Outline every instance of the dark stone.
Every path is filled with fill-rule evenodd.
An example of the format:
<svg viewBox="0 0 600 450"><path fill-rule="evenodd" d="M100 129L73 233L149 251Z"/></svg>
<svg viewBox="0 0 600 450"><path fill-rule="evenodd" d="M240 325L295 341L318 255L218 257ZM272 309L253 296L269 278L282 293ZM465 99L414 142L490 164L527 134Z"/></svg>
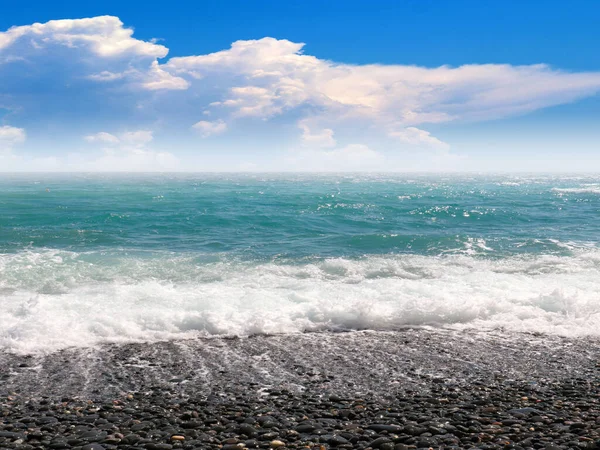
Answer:
<svg viewBox="0 0 600 450"><path fill-rule="evenodd" d="M37 419L36 422L37 425L43 425L57 423L58 421L59 420L55 417L48 416L44 416Z"/></svg>
<svg viewBox="0 0 600 450"><path fill-rule="evenodd" d="M308 423L303 423L296 426L295 430L300 433L310 433L312 432L316 429L315 425Z"/></svg>
<svg viewBox="0 0 600 450"><path fill-rule="evenodd" d="M381 445L387 443L392 443L391 439L390 439L386 437L379 437L371 442L369 445L371 447L376 449L380 448Z"/></svg>
<svg viewBox="0 0 600 450"><path fill-rule="evenodd" d="M331 445L336 446L342 445L351 443L348 440L343 437L339 435L332 435L327 439L327 443Z"/></svg>
<svg viewBox="0 0 600 450"><path fill-rule="evenodd" d="M204 423L199 421L190 421L186 422L183 422L181 425L182 428L187 429L196 429L201 427L204 426Z"/></svg>
<svg viewBox="0 0 600 450"><path fill-rule="evenodd" d="M103 440L107 437L108 433L99 431L93 431L95 430L91 431L85 432L79 435L80 438L85 440L89 442L98 442Z"/></svg>
<svg viewBox="0 0 600 450"><path fill-rule="evenodd" d="M410 435L415 436L419 436L427 431L426 428L414 426L406 426L403 431ZM465 430L467 430L466 427Z"/></svg>
<svg viewBox="0 0 600 450"><path fill-rule="evenodd" d="M123 439L123 442L126 444L134 444L141 440L141 438L139 435L135 434L128 434L130 435L126 435Z"/></svg>
<svg viewBox="0 0 600 450"><path fill-rule="evenodd" d="M25 439L25 435L21 434L21 433L6 431L0 431L0 437L2 437L13 440L21 439Z"/></svg>
<svg viewBox="0 0 600 450"><path fill-rule="evenodd" d="M273 432L266 432L268 433L264 433L259 436L258 439L262 441L269 441L277 439L279 437L279 433Z"/></svg>
<svg viewBox="0 0 600 450"><path fill-rule="evenodd" d="M421 437L417 442L417 447L422 448L426 448L435 447L437 442L433 439L428 437Z"/></svg>
<svg viewBox="0 0 600 450"><path fill-rule="evenodd" d="M540 414L543 412L539 410L534 408L529 407L525 407L523 408L517 408L509 410L508 413L515 415L523 415L536 414Z"/></svg>
<svg viewBox="0 0 600 450"><path fill-rule="evenodd" d="M154 423L147 421L145 421L140 423L132 425L131 428L132 431L146 431L150 430L155 427Z"/></svg>
<svg viewBox="0 0 600 450"><path fill-rule="evenodd" d="M390 433L401 433L404 431L404 427L398 425L388 424L372 424L368 426L368 428L377 432L386 431Z"/></svg>
<svg viewBox="0 0 600 450"><path fill-rule="evenodd" d="M401 443L399 443L394 446L394 450L409 450L410 447L408 445Z"/></svg>
<svg viewBox="0 0 600 450"><path fill-rule="evenodd" d="M240 434L244 434L249 437L251 437L257 434L259 432L256 428L249 424L241 424L239 428L239 432Z"/></svg>
<svg viewBox="0 0 600 450"><path fill-rule="evenodd" d="M91 443L83 446L81 450L105 450L105 448L103 445L96 443Z"/></svg>
<svg viewBox="0 0 600 450"><path fill-rule="evenodd" d="M49 446L50 449L70 449L71 447L67 442L63 441L58 441L54 442L51 442Z"/></svg>

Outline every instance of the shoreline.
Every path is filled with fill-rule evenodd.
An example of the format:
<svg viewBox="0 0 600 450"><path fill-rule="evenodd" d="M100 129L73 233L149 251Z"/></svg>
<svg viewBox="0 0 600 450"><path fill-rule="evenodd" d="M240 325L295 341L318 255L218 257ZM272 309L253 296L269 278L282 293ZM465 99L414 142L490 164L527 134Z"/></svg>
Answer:
<svg viewBox="0 0 600 450"><path fill-rule="evenodd" d="M72 348L47 355L31 356L0 353L0 448L42 448L104 449L129 448L223 448L374 448L389 449L429 448L600 448L600 339L513 333L410 328L401 331L292 334L235 339L211 338L141 344L106 345L98 348Z"/></svg>

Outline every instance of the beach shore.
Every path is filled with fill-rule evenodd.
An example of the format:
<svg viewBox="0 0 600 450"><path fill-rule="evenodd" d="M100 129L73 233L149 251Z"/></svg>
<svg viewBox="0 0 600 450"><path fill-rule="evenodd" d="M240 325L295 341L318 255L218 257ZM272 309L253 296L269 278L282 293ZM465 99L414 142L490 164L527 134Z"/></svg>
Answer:
<svg viewBox="0 0 600 450"><path fill-rule="evenodd" d="M39 449L169 449L316 448L396 449L433 448L511 448L520 449L600 448L600 341L596 338L570 338L545 335L421 328L386 332L311 333L230 339L217 338L151 343L107 345L95 348L68 349L45 355L0 354L0 448Z"/></svg>

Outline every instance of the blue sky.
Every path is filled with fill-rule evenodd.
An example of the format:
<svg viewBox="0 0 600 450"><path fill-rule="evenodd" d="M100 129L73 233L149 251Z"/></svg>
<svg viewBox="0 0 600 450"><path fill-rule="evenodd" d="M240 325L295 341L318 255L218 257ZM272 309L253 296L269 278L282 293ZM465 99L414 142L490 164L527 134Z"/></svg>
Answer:
<svg viewBox="0 0 600 450"><path fill-rule="evenodd" d="M0 171L171 170L459 171L463 170L504 171L600 171L600 31L600 3L596 1L444 1L274 1L141 2L30 2L28 8L4 6L0 21Z"/></svg>

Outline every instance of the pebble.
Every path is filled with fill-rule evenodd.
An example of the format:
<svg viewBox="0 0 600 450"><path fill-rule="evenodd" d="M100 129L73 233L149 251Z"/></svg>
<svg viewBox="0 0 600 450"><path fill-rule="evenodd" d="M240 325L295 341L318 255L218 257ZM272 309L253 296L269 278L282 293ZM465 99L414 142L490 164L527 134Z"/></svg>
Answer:
<svg viewBox="0 0 600 450"><path fill-rule="evenodd" d="M476 360L477 366L466 364L451 374L441 365L434 371L425 369L427 360L419 360L419 367L410 366L417 350L403 354L404 359L388 364L382 352L375 372L383 371L389 383L372 382L370 390L354 386L362 381L351 376L363 362L358 354L355 361L336 360L336 352L331 353L331 371L343 363L350 367L347 379L327 374L329 369L303 366L300 359L296 362L302 370L289 364L289 370L299 374L293 384L268 378L270 385L252 384L235 365L211 379L209 389L200 382L193 387L193 354L188 352L185 358L191 358L190 372L180 376L181 367L166 360L153 361L149 355L144 367L154 364L170 373L163 378L145 376L145 370L132 371L125 377L126 365L116 369L106 363L102 371L115 383L122 383L122 394L109 397L70 393L26 395L25 384L8 395L0 382L0 448L28 450L47 449L101 450L126 449L172 450L181 449L233 450L274 448L319 450L340 449L404 450L450 448L563 450L568 448L600 450L600 366L596 365L599 346L588 342L579 364L569 364L569 373L561 376L567 366L562 362L520 375L521 368L515 365L502 369L507 355L503 349L504 359L488 373L480 369L486 356L469 355L466 347L454 355L457 340L446 346L445 338L429 343L426 332L414 332L408 344L401 338L398 347L372 345L373 353L385 348L394 352L421 339L420 352L436 352L444 347L448 353L447 365L454 359ZM0 355L0 380L6 380L6 367L17 371L22 357ZM136 345L126 358L127 345L120 347L113 353L128 362L139 355L143 345ZM275 351L278 346L249 347L248 354L257 355ZM253 343L221 340L220 346L245 346ZM287 364L285 358L294 359L293 353L286 353L276 364ZM413 381L395 386L392 380L407 378ZM70 364L67 360L58 359L57 365ZM186 383L172 382L175 378L185 379ZM196 351L207 357L201 345ZM45 366L28 360L29 366ZM116 355L110 364L119 365Z"/></svg>

